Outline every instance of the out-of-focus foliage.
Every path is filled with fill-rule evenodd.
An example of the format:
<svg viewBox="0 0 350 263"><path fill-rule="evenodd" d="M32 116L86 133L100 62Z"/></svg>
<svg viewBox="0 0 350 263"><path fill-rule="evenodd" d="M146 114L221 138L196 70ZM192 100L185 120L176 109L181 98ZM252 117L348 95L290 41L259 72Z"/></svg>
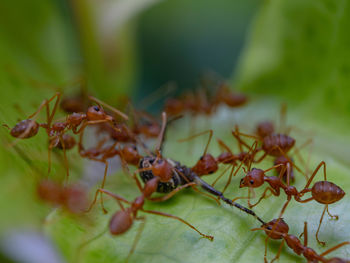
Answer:
<svg viewBox="0 0 350 263"><path fill-rule="evenodd" d="M294 0L278 1L264 1L263 5L254 22L236 75L235 82L242 90L265 96L282 96L290 102L295 102L304 107L303 103L307 102L306 112L312 112L311 117L316 117L326 122L330 121L338 116L343 118L350 114L350 52L349 48L350 38L348 31L350 24L350 6L349 1L316 0Z"/></svg>
<svg viewBox="0 0 350 263"><path fill-rule="evenodd" d="M255 122L262 119L278 120L279 105L270 96L278 100L291 100L295 106L288 113L288 124L300 127L308 126L311 132L303 133L294 132L299 146L310 137L315 138L315 147L308 168L313 169L320 160L326 160L328 167L328 179L340 185L348 193L350 189L347 143L333 143L333 138L347 131L339 124L337 133L329 132L327 120L332 113L348 113L347 68L347 15L349 8L347 1L292 0L282 1L265 1L255 20L237 74L237 86L253 94L268 96L269 100L253 99L248 107L234 112L223 109L210 120L203 118L197 121L197 130L204 130L210 125L217 128L214 135L226 140L234 148L230 131L234 123L239 123L246 131L252 131ZM52 84L62 87L85 71L90 90L103 99L112 100L115 95L132 85L134 73L133 50L135 43L133 22L115 30L121 32L116 42L101 42L93 37L99 35L95 30L101 26L92 22L100 14L84 1L71 1L72 5L59 1L33 1L19 4L14 1L3 1L0 5L0 82L2 94L0 98L0 122L12 125L32 112L41 101L53 95ZM106 205L110 212L105 216L97 206L84 220L68 216L60 210L54 210L37 199L35 189L39 173L46 173L47 165L46 136L43 131L35 138L19 142L18 146L30 157L30 165L12 148L8 148L9 137L6 128L1 127L0 135L3 146L0 152L1 177L0 196L0 238L12 230L35 229L49 237L67 262L124 262L137 231L138 223L127 234L114 238L108 232L81 249L81 244L106 230L110 216L118 208L115 201L107 198ZM131 262L250 262L263 260L265 234L258 232L250 232L250 228L259 226L251 217L225 205L219 207L215 202L189 190L184 191L167 202L156 204L147 203L146 208L174 214L187 220L204 232L215 236L214 243L201 239L195 232L184 225L171 219L148 215L145 228ZM205 139L182 144L177 143L176 139L188 136L190 120L185 118L169 130L164 155L192 166L204 149ZM293 234L298 235L302 230L304 220L309 222L310 245L318 251L324 251L315 243L314 236L323 206L313 202L304 205L292 202L285 216ZM320 234L321 238L327 241L329 247L350 238L348 228L350 217L344 211L349 211L350 197L346 195L344 199L330 207L330 211L341 216L337 222L325 218ZM106 188L123 196L132 201L139 193L131 179L123 173L109 176ZM285 199L283 193L280 198L265 200L255 209L266 221L276 217ZM69 152L73 182L91 166L81 167L76 152ZM228 197L244 196L247 192L237 186L244 173L240 172L226 193ZM59 155L54 155L52 178L64 178L64 170ZM302 258L295 256L288 248L282 251L281 262L305 262ZM270 259L277 251L280 242L271 242L268 248ZM318 121L305 114L311 111L314 117L320 109L323 117ZM298 174L296 186L300 189L306 183ZM349 248L344 248L336 254L342 257L349 255ZM121 57L118 64L107 62L114 55ZM120 43L116 46L112 45L112 53L105 49L107 43ZM217 156L219 150L211 144L210 152ZM210 182L217 176L213 175L204 178ZM216 187L223 189L224 179ZM271 166L271 160L262 165L266 167ZM197 7L189 3L194 11ZM191 22L189 13L187 19Z"/></svg>

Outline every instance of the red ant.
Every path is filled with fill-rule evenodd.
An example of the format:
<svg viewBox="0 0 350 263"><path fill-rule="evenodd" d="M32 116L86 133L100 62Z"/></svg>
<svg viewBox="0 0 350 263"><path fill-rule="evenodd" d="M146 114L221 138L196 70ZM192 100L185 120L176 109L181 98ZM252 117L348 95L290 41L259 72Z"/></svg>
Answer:
<svg viewBox="0 0 350 263"><path fill-rule="evenodd" d="M61 95L60 93L56 93L52 98L43 101L35 113L28 117L28 119L20 122L11 130L11 135L18 138L30 138L37 134L39 127L44 127L50 139L48 154L48 172L50 172L51 164L51 148L61 145L63 149L67 172L67 179L69 175L68 162L65 151L74 145L72 137L67 136L63 137L66 131L71 129L75 134L82 133L86 126L101 123L108 122L114 125L114 118L106 113L101 106L93 106L89 107L86 113L74 113L68 116L64 122L57 121L52 124L52 121L58 107ZM90 96L90 99L110 109L115 113L120 115L124 120L129 118L124 114L110 106L95 98ZM43 124L39 124L35 121L40 111L46 106L47 123ZM55 106L50 114L50 110L49 103L56 98Z"/></svg>
<svg viewBox="0 0 350 263"><path fill-rule="evenodd" d="M250 148L249 152L243 152L243 151L238 154L233 154L229 148L222 140L218 139L218 142L221 148L224 148L226 151L222 153L215 159L211 154L207 153L208 148L213 135L213 130L207 130L200 133L194 135L188 138L179 140L179 142L183 142L204 134L209 133L209 137L206 146L202 155L195 165L190 169L194 172L199 176L209 175L214 173L218 170L218 166L220 163L224 164L229 165L227 169L225 169L221 175L213 182L212 186L214 186L219 179L224 175L230 166L232 167L229 178L222 192L225 192L232 179L232 176L235 176L239 170L242 164L248 165L249 161L255 156L250 153L254 146L254 145ZM234 173L234 169L237 165L238 160L241 164Z"/></svg>
<svg viewBox="0 0 350 263"><path fill-rule="evenodd" d="M268 182L271 186L266 188L262 195L256 204L249 206L252 207L258 204L266 195L267 191L269 191L274 195L279 197L281 188L287 196L287 201L281 210L280 217L282 216L293 196L297 202L304 203L314 200L325 205L316 234L316 239L320 244L325 245L325 242L323 242L318 239L318 235L323 218L326 210L330 217L338 219L338 216L331 215L328 210L328 205L336 202L340 200L344 197L345 193L341 188L333 183L327 181L326 174L326 166L325 162L321 162L314 171L303 190L299 192L294 186L290 186L289 184L290 164L286 165L287 173L287 185L284 184L281 179L282 172L280 177L270 176L271 177L265 175L266 172L276 167L275 166L266 170L256 169L255 168L248 172L246 176L240 181L240 187L250 187L248 189L260 187L264 182ZM315 182L312 188L308 188L318 171L323 166L324 168L324 181ZM306 192L311 192L312 197L304 200L300 199ZM248 193L248 200L250 198Z"/></svg>
<svg viewBox="0 0 350 263"><path fill-rule="evenodd" d="M177 192L186 187L191 186L196 191L200 191L194 186L199 186L206 191L222 200L231 206L233 206L253 216L258 220L263 223L265 222L257 216L254 212L226 198L223 193L215 189L200 178L192 169L182 165L178 162L168 159L163 159L160 153L162 144L164 138L164 134L166 125L166 114L164 111L162 115L163 119L162 131L159 137L156 156L147 156L141 159L138 171L143 182L147 184L148 182L153 181L157 184L156 191L169 194L159 198L148 198L153 201L164 201L168 199ZM212 198L212 196L201 192L200 193ZM219 202L215 197L214 201Z"/></svg>
<svg viewBox="0 0 350 263"><path fill-rule="evenodd" d="M232 131L232 135L236 138L240 145L244 145L246 147L250 147L239 137L242 136L249 137L254 139L257 141L262 141L262 144L260 148L255 149L254 155L260 151L262 151L265 153L257 160L253 160L253 162L258 163L262 161L265 157L269 156L273 156L275 159L274 163L276 169L279 174L281 173L281 167L282 167L289 163L291 171L293 167L296 169L308 179L307 175L297 166L287 154L295 144L295 139L285 134L277 134L273 133L263 137L245 134L239 131L238 126L236 126L234 131ZM299 150L310 142L308 140L306 143L299 147ZM289 176L293 180L292 174L294 176L293 171L292 170ZM284 170L283 178L288 178ZM263 134L267 132L259 131ZM298 153L297 149L295 153Z"/></svg>
<svg viewBox="0 0 350 263"><path fill-rule="evenodd" d="M143 209L145 198L150 198L150 195L156 190L157 186L156 177L154 179L145 184L144 188L140 191L143 193L132 202L130 202L119 195L110 192L110 191L103 189L98 189L96 194L101 193L107 194L116 200L121 209L113 214L109 223L109 230L111 234L117 236L122 234L128 231L132 226L134 221L139 220L145 222L145 217L138 216L139 211L150 214L157 215L174 219L179 221L185 224L194 230L198 233L203 237L213 241L214 237L212 236L201 233L198 229L188 222L181 218L171 214L150 210ZM138 242L143 229L143 225L141 225L130 250L127 259L131 256L135 249ZM131 206L125 208L123 203Z"/></svg>
<svg viewBox="0 0 350 263"><path fill-rule="evenodd" d="M223 103L227 105L229 107L234 108L239 107L247 103L247 98L245 95L241 94L236 94L232 92L227 84L223 83L224 84L221 84L218 91L217 92L216 97L215 99L216 103Z"/></svg>
<svg viewBox="0 0 350 263"><path fill-rule="evenodd" d="M287 223L281 218L271 221L259 228L252 229L252 231L260 230L264 230L267 236L265 240L265 248L264 261L268 262L266 257L267 255L267 246L269 238L277 240L283 239L281 244L275 257L271 262L271 263L279 259L284 243L294 251L298 255L302 255L310 262L316 262L320 261L324 263L346 263L350 262L350 261L336 257L328 259L324 257L328 254L343 246L350 244L350 242L343 242L335 246L320 254L319 254L311 248L307 247L308 239L307 226L307 222L304 223L304 245L298 237L289 234L289 227Z"/></svg>
<svg viewBox="0 0 350 263"><path fill-rule="evenodd" d="M64 186L64 187L59 184L49 180L44 180L39 183L37 190L38 196L43 200L53 205L57 205L61 206L66 210L72 213L77 214L83 213L86 209L88 204L87 193L81 186L76 185Z"/></svg>

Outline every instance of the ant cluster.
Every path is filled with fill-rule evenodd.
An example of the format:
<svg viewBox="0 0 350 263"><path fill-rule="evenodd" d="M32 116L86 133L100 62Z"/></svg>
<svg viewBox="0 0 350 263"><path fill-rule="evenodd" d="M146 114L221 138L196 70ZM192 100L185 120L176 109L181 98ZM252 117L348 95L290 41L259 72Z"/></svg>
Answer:
<svg viewBox="0 0 350 263"><path fill-rule="evenodd" d="M186 141L208 133L209 138L203 153L196 163L190 167L163 155L163 146L168 125L186 113L207 115L213 113L221 104L232 108L240 107L246 103L247 99L244 95L232 93L227 84L223 84L211 94L202 92L185 94L177 98L166 99L160 122L150 114L133 109L129 115L92 96L87 97L90 103L76 97L61 99L61 94L57 93L52 97L43 101L35 112L26 119L19 122L12 128L6 125L12 136L16 138L12 145L16 144L21 139L27 139L35 136L43 128L48 138L48 175L51 170L51 151L55 148L63 151L66 174L64 184L57 183L46 177L41 179L37 187L38 197L54 206L59 206L70 213L76 214L89 213L99 198L103 212L107 213L103 203L103 194L113 198L121 208L111 216L109 223L109 232L115 236L121 235L129 230L135 221L144 221L146 217L138 215L142 212L173 219L183 223L203 237L213 242L214 237L203 233L190 223L177 216L159 211L144 209L145 202L164 202L183 189L190 187L196 192L212 199L220 205L221 201L252 216L261 223L261 227L251 230L265 230L266 236L264 261L267 262L267 239L281 239L282 243L274 260L278 259L284 242L298 255L304 256L308 262L317 262L338 263L350 261L338 257L324 258L328 254L350 242L344 242L319 254L307 246L308 239L306 221L304 228L304 243L297 237L289 234L289 227L282 217L292 199L300 203L315 201L324 205L316 235L317 241L324 246L325 241L320 241L319 234L325 211L332 218L338 219L338 216L331 214L328 209L329 205L339 201L344 197L345 193L339 186L327 180L325 161L319 164L310 176L295 164L294 157L302 158L299 153L300 148L304 147L308 142L298 148L295 147L295 139L286 133L278 133L272 122L262 122L257 125L254 133L248 134L241 132L238 126L233 127L232 134L238 145L240 151L234 152L222 139L217 139L221 152L216 158L207 151L213 135L212 129L201 132L179 141ZM102 163L105 167L102 181L94 196L93 201L89 204L87 190L75 184L69 183L69 161L67 151L77 147L79 157ZM117 156L120 158L124 172L131 178L140 193L132 202L122 196L105 189L109 159ZM282 190L287 198L281 210L278 218L266 223L251 209L270 196L280 196ZM242 169L246 175L240 180L239 188L248 187L248 197L227 198L224 193L232 183L232 179ZM96 134L104 134L103 139L98 140L95 146L88 148L84 145L84 135L86 128L95 126ZM297 180L293 170L296 170L306 178L306 185L299 190L291 184ZM275 159L273 165L265 170L251 167L260 163L269 156ZM263 186L265 182L269 185L255 204L250 203L255 194L254 189ZM222 165L224 170L210 185L201 177L216 173ZM215 188L216 183L231 169L222 192ZM129 258L135 249L143 228L140 228L127 258ZM156 139L155 150L150 150L145 142L150 138ZM325 180L314 182L315 176L322 167ZM54 119L60 106L67 114L64 118ZM45 110L47 120L43 123L37 122L40 113ZM248 199L247 207L235 202L240 199ZM275 170L278 176L268 176L267 172ZM162 193L162 196L154 197L154 193ZM303 198L310 191L311 197ZM252 145L246 140L253 140ZM285 115L285 107L281 115Z"/></svg>

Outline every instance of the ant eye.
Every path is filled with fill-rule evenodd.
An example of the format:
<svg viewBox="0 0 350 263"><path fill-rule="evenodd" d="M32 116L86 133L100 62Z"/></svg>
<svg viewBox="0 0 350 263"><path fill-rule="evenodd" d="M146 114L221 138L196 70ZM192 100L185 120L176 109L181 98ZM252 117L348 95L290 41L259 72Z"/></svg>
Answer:
<svg viewBox="0 0 350 263"><path fill-rule="evenodd" d="M202 157L201 155L200 160L203 160L203 156Z"/></svg>
<svg viewBox="0 0 350 263"><path fill-rule="evenodd" d="M254 181L252 180L250 180L250 184L254 184Z"/></svg>
<svg viewBox="0 0 350 263"><path fill-rule="evenodd" d="M136 151L137 149L137 147L135 145L131 148L134 148L132 149Z"/></svg>
<svg viewBox="0 0 350 263"><path fill-rule="evenodd" d="M100 108L98 106L94 106L94 110L98 112L99 110L100 112Z"/></svg>

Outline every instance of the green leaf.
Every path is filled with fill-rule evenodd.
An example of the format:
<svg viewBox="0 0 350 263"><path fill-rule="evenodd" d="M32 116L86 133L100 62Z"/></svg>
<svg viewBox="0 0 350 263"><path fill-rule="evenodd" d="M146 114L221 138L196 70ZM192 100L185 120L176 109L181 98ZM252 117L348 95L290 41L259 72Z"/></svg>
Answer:
<svg viewBox="0 0 350 263"><path fill-rule="evenodd" d="M347 24L349 8L347 1L286 0L282 1L266 1L257 16L237 75L237 83L244 90L263 97L253 99L247 107L234 111L222 109L210 119L202 118L195 120L195 127L199 131L215 126L215 136L225 140L236 151L236 147L230 131L236 122L247 132L252 132L255 123L261 120L270 119L278 123L279 102L287 99L293 106L288 113L288 124L295 128L291 132L300 146L310 137L314 139L314 147L306 167L312 171L321 160L327 161L327 178L349 192L350 182L348 178L349 154L347 125L333 120L335 111L340 117L348 115L347 66L348 61L347 40ZM110 217L119 208L114 201L106 197L105 202L110 214L104 215L97 204L93 211L82 218L73 217L38 200L36 196L37 168L45 175L47 167L46 135L42 132L35 138L19 142L18 146L31 160L29 164L12 148L6 147L11 139L4 127L0 132L3 147L0 151L1 169L0 204L1 209L0 226L1 239L7 231L34 228L48 236L68 262L125 262L140 223L136 223L131 230L119 237L113 237L106 231ZM224 204L219 206L212 200L189 189L181 192L165 203L146 203L146 208L173 214L187 220L203 232L215 236L214 242L200 238L197 233L185 225L172 219L146 214L146 225L130 262L236 262L243 263L263 260L265 234L261 231L253 232L249 229L260 226L252 217ZM74 48L63 39L67 29L61 14L51 2L33 2L14 17L8 15L16 9L16 4L1 3L0 80L3 94L0 98L0 122L12 125L32 112L43 99L52 96L52 90L38 88L26 78L58 84L63 84L78 73L69 62ZM300 204L292 201L284 217L290 228L290 233L297 235L302 232L304 220L309 223L309 243L316 251L320 252L349 238L349 195L342 200L330 206L330 211L340 216L338 222L325 217L320 233L320 238L327 241L327 248L318 247L314 237L323 206L315 202ZM186 118L169 129L164 155L190 166L200 157L206 142L205 138L180 144L176 140L188 136L193 120ZM119 194L131 201L140 194L127 174L120 172L108 177L106 189ZM273 197L263 201L256 209L257 214L267 221L277 217L286 197L283 193L279 198ZM72 171L71 182L85 175L94 165L79 162L79 157L76 152L68 152ZM104 75L102 67L101 54L87 54L86 63L99 62L86 68L96 74L91 81L96 89ZM233 180L226 194L230 198L247 195L245 189L239 189L238 184L244 173L240 172ZM303 258L293 254L290 249L284 248L279 262L306 262ZM53 177L62 179L65 175L59 154L54 156ZM271 241L268 247L268 255L271 259L277 252L280 241ZM332 254L345 258L350 251L347 246ZM296 186L300 190L305 184L304 177L297 173ZM220 152L213 141L209 151L216 156ZM107 88L99 93L103 98L112 97ZM221 171L205 178L208 182L212 182ZM217 189L223 189L227 176L217 184ZM269 159L258 167L269 167L273 162ZM93 42L86 50L99 52ZM15 103L19 104L24 114L12 107ZM120 74L130 79L132 70ZM24 27L27 21L31 21L31 31ZM106 79L109 89L115 79ZM308 148L303 151L303 156L307 160ZM85 245L81 245L95 237L99 237ZM132 34L126 28L125 35ZM323 179L320 173L316 180ZM258 189L257 196L264 190Z"/></svg>

